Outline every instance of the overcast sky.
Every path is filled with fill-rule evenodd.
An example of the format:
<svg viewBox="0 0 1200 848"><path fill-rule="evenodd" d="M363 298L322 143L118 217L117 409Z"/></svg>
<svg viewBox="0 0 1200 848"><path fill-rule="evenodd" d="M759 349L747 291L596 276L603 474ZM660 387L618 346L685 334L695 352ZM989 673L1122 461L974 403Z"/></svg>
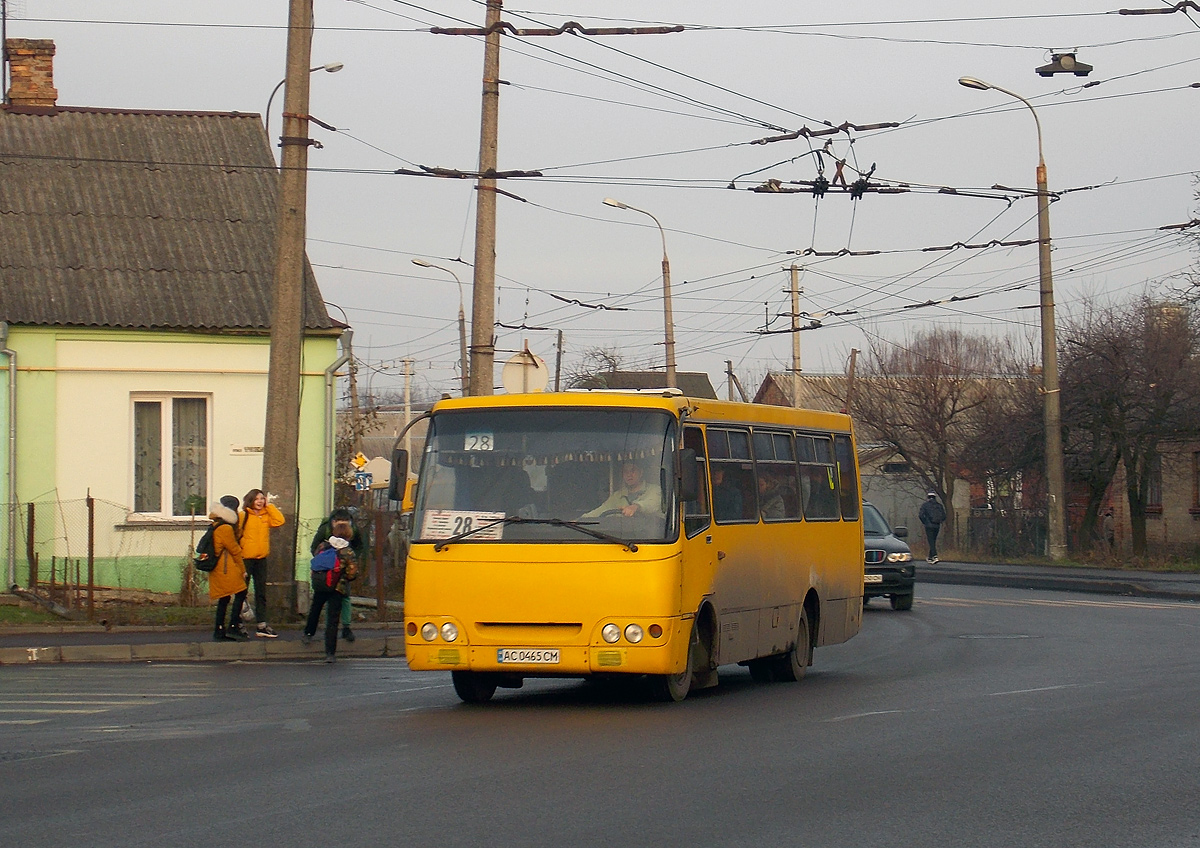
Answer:
<svg viewBox="0 0 1200 848"><path fill-rule="evenodd" d="M539 170L544 177L502 181L498 208L497 277L498 365L525 341L554 368L556 331L563 331L567 365L591 347L615 347L629 366L663 367L660 235L649 217L601 204L609 196L656 215L668 232L679 370L706 371L723 397L726 359L750 392L767 371L790 367L791 335L761 333L789 327L788 264L803 266L801 312L822 316L820 328L801 333L805 372L842 372L850 348L899 343L929 324L1035 340L1039 324L1037 245L931 251L926 248L1036 239L1036 202L1018 190L1034 187L1037 139L1030 110L1004 93L963 88L957 78L975 76L1029 98L1041 118L1050 189L1064 193L1050 210L1059 323L1088 298L1127 300L1186 271L1197 259L1178 231L1159 229L1195 218L1200 66L1200 14L1120 15L1104 0L994 2L785 2L558 0L531 5L511 0L503 18L516 26L684 24L678 34L502 39L499 169ZM324 147L310 154L308 251L332 314L355 327L355 352L370 366L365 382L375 391L402 386L400 359L413 358L418 388L435 393L456 388L458 288L450 275L412 265L417 257L454 269L465 285L469 321L474 192L469 181L395 175L396 169L477 167L483 46L480 38L430 34L429 26L481 26L486 8L475 0L316 0L312 66L342 61L344 70L311 78L311 113L340 131L312 130ZM261 113L285 69L287 0L9 0L8 36L55 40L55 81L61 105ZM850 182L874 168L871 185L908 188L900 193L756 193L748 190L774 179L786 190L817 177L820 138L751 143L803 127L899 123L899 127L832 135L832 155L819 158L830 180L841 157ZM1035 68L1068 49L1096 69L1088 77L1036 75ZM280 130L281 91L272 105L272 135ZM1134 0L1125 8L1169 8L1159 0Z"/></svg>

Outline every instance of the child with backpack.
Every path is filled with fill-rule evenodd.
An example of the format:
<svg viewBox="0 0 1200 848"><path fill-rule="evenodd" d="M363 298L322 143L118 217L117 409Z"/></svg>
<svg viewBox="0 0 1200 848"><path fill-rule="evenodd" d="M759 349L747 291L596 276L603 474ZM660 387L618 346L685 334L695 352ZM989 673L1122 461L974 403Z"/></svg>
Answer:
<svg viewBox="0 0 1200 848"><path fill-rule="evenodd" d="M350 593L349 582L357 577L357 561L349 541L339 536L331 536L319 545L311 563L311 579L313 595L301 641L306 645L310 644L317 628L322 608L326 608L325 647L327 664L335 662L338 634L342 605Z"/></svg>
<svg viewBox="0 0 1200 848"><path fill-rule="evenodd" d="M242 608L246 598L248 588L242 552L235 530L238 524L237 509L240 503L235 496L225 495L210 509L209 517L212 522L212 542L214 551L215 565L209 573L209 590L210 598L217 601L213 639L217 641L243 641L248 638L240 622ZM233 602L227 625L225 616L232 597Z"/></svg>

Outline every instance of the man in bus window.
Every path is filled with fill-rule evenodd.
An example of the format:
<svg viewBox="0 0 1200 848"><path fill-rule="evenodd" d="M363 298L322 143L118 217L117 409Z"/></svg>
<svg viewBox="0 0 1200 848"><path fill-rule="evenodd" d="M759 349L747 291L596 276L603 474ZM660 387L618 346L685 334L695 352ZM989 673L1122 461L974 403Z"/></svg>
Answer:
<svg viewBox="0 0 1200 848"><path fill-rule="evenodd" d="M660 487L656 484L648 483L640 466L636 462L628 461L622 464L621 472L622 484L602 504L580 517L593 518L608 513L620 512L625 517L639 515L662 516Z"/></svg>
<svg viewBox="0 0 1200 848"><path fill-rule="evenodd" d="M716 520L721 521L736 521L743 518L743 500L741 491L731 480L727 479L726 470L723 465L714 464L710 467L713 486L713 513Z"/></svg>

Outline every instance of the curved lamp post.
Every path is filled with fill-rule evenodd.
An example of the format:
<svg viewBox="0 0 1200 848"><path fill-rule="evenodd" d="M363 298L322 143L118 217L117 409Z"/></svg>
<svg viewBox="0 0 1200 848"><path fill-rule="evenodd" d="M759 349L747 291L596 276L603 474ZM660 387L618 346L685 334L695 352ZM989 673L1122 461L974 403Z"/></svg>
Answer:
<svg viewBox="0 0 1200 848"><path fill-rule="evenodd" d="M1027 99L1009 90L972 77L960 77L959 84L977 90L995 90L1021 101L1033 115L1037 132L1038 151L1037 180L1040 288L1040 311L1046 466L1048 489L1048 518L1049 554L1054 559L1063 559L1067 554L1065 508L1065 489L1060 400L1051 260L1049 213L1050 197L1047 185L1047 171L1043 153L1042 132L1037 112Z"/></svg>
<svg viewBox="0 0 1200 848"><path fill-rule="evenodd" d="M603 203L611 207L638 212L651 218L658 227L663 246L662 267L666 363L666 382L668 388L677 388L677 382L674 333L670 281L670 271L665 238L665 232L659 220L651 213L611 198L604 198Z"/></svg>
<svg viewBox="0 0 1200 848"><path fill-rule="evenodd" d="M466 331L462 282L457 275L451 269L420 259L411 259L412 263L418 266L440 270L449 274L457 281L460 298L458 314L458 320L460 351L461 389L463 398L469 395L468 365L466 338Z"/></svg>
<svg viewBox="0 0 1200 848"><path fill-rule="evenodd" d="M270 132L269 128L271 107L274 97L285 83L286 79L279 82L271 92L264 115L266 134L270 139ZM310 68L310 73L323 70L329 73L334 73L341 70L344 66L344 63L336 62Z"/></svg>

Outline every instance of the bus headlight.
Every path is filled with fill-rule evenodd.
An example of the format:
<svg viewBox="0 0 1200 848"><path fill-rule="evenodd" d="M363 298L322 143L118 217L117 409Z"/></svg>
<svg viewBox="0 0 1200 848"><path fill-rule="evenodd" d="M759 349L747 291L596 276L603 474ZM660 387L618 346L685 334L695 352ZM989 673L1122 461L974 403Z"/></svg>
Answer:
<svg viewBox="0 0 1200 848"><path fill-rule="evenodd" d="M608 623L602 629L602 637L606 643L616 643L620 637L620 629L616 624Z"/></svg>
<svg viewBox="0 0 1200 848"><path fill-rule="evenodd" d="M430 622L427 622L421 626L421 634L423 639L430 642L435 641L437 634L437 629L436 625Z"/></svg>
<svg viewBox="0 0 1200 848"><path fill-rule="evenodd" d="M456 626L450 622L446 622L441 627L441 634L444 640L448 642L454 642L458 636L458 631Z"/></svg>
<svg viewBox="0 0 1200 848"><path fill-rule="evenodd" d="M638 643L643 640L644 634L642 627L636 624L630 624L626 626L624 633L626 639L631 643Z"/></svg>

